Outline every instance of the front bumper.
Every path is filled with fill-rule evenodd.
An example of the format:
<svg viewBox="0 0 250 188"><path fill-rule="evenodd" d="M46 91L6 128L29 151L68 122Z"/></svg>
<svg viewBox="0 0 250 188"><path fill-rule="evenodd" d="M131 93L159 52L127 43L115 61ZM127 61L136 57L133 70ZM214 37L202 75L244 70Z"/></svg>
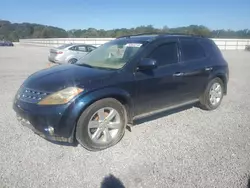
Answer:
<svg viewBox="0 0 250 188"><path fill-rule="evenodd" d="M33 132L47 140L55 142L59 142L74 143L74 130L76 122L77 121L76 116L72 116L69 110L67 105L53 106L40 106L36 104L27 103L20 101L14 101L13 108L16 113L18 121L23 125L31 129ZM52 134L49 130L49 127L54 129Z"/></svg>
<svg viewBox="0 0 250 188"><path fill-rule="evenodd" d="M49 135L51 134L46 131L45 133L44 133L36 129L35 128L29 121L23 118L17 114L17 119L21 125L26 127L32 130L34 133L47 140L57 142L63 142L72 143L71 139L58 136L54 135Z"/></svg>

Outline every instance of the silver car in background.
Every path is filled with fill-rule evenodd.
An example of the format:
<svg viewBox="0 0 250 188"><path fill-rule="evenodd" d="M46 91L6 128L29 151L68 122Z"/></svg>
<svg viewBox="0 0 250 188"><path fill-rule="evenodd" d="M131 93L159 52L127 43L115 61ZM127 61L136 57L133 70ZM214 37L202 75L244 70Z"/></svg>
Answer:
<svg viewBox="0 0 250 188"><path fill-rule="evenodd" d="M64 44L64 45L54 48L50 49L50 53L48 59L51 62L59 64L64 64L68 63L72 64L76 63L79 59L88 53L92 51L98 47L96 47L91 45L83 44Z"/></svg>

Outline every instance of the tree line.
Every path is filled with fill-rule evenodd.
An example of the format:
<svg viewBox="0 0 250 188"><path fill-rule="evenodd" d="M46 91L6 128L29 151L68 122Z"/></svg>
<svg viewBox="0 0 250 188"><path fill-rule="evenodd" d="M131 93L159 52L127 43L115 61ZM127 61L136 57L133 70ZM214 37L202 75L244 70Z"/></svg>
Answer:
<svg viewBox="0 0 250 188"><path fill-rule="evenodd" d="M162 28L155 28L151 25L144 26L140 26L133 28L124 28L107 30L101 29L90 28L86 29L73 29L67 31L61 28L56 27L30 23L13 23L4 20L0 20L0 40L4 40L17 41L20 39L31 38L69 38L67 37L76 38L115 38L120 36L137 34L144 33L175 33L190 34L199 35L212 38L250 38L250 29L238 30L237 31L233 30L227 30L223 29L219 30L211 30L205 26L201 25L191 25L184 27L170 28L166 26Z"/></svg>

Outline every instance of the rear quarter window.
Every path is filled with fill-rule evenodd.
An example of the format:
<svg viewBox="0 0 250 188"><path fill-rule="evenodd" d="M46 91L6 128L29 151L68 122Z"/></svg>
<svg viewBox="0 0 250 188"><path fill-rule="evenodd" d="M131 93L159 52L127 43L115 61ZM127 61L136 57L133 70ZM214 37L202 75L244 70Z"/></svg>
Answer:
<svg viewBox="0 0 250 188"><path fill-rule="evenodd" d="M222 55L221 51L215 43L215 42L210 39L201 39L203 40L199 40L199 42L203 47L206 51L207 54L210 55L215 55L220 56Z"/></svg>
<svg viewBox="0 0 250 188"><path fill-rule="evenodd" d="M199 44L199 42L193 39L180 39L181 49L182 60L185 61L187 61L199 59L206 57L206 55L205 51L202 46L202 45Z"/></svg>

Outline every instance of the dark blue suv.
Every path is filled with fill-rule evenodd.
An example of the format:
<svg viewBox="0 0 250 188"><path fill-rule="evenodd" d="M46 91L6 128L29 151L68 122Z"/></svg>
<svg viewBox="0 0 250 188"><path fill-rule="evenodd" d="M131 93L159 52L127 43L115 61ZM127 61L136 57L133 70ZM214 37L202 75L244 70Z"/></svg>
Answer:
<svg viewBox="0 0 250 188"><path fill-rule="evenodd" d="M134 119L143 115L191 103L199 102L202 108L209 110L216 109L220 104L223 97L227 92L227 87L229 72L227 63L218 48L212 40L197 36L159 34L155 35L137 35L120 37L101 46L87 55L74 64L60 65L36 72L27 78L16 94L13 107L17 114L18 121L31 128L34 132L48 140L72 143L78 142L88 150L101 150L114 145L123 137L127 123L132 125Z"/></svg>

